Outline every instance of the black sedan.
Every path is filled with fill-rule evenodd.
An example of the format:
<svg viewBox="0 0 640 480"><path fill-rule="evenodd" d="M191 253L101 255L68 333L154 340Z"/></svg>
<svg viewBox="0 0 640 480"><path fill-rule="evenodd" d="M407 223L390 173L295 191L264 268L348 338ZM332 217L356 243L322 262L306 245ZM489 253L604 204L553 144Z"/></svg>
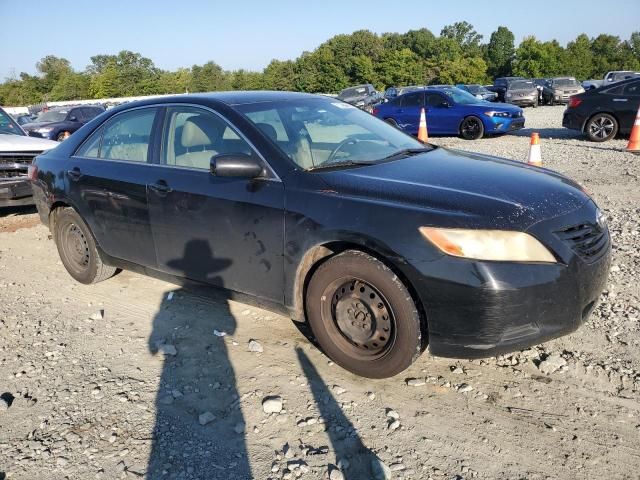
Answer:
<svg viewBox="0 0 640 480"><path fill-rule="evenodd" d="M586 134L591 141L598 142L603 142L614 138L619 134L629 135L631 131L640 105L640 79L634 78L611 85L589 90L585 92L571 97L563 118L563 126L570 129L578 130Z"/></svg>
<svg viewBox="0 0 640 480"><path fill-rule="evenodd" d="M91 122L53 151L39 156L30 173L39 215L52 231L62 262L72 277L86 284L108 279L120 268L187 278L227 289L296 319L307 320L322 349L337 363L361 376L380 378L397 374L409 366L427 346L438 356L484 357L528 346L571 332L589 317L603 288L609 267L610 239L603 216L588 195L574 182L554 172L502 159L424 145L382 121L343 102L321 96L276 92L229 92L153 99L117 107Z"/></svg>

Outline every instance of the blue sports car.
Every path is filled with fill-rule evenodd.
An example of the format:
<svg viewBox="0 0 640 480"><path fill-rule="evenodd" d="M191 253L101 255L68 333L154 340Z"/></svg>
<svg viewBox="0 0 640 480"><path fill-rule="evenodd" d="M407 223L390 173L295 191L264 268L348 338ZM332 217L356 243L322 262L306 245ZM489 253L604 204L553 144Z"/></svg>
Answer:
<svg viewBox="0 0 640 480"><path fill-rule="evenodd" d="M472 140L481 138L486 135L500 134L523 128L525 124L525 120L522 109L513 105L500 103L492 103L478 99L469 93L454 87L426 87L419 91L414 91L401 95L386 103L379 104L374 107L373 114L411 135L417 135L419 125L421 108L425 108L428 130L430 134L441 135L459 135L466 139Z"/></svg>

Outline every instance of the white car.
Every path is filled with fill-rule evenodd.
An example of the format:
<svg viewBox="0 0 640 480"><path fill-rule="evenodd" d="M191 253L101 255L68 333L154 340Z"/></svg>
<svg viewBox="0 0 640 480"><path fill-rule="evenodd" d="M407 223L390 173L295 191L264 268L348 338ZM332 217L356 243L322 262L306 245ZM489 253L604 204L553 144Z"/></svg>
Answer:
<svg viewBox="0 0 640 480"><path fill-rule="evenodd" d="M36 156L59 145L59 142L27 136L25 132L5 111L0 108L0 207L26 205L33 204L31 186L27 176L28 167Z"/></svg>

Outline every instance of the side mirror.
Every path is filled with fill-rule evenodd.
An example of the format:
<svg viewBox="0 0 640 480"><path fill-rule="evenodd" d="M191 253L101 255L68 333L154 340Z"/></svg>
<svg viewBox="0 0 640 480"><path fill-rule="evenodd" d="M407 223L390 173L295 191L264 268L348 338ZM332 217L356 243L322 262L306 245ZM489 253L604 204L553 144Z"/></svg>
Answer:
<svg viewBox="0 0 640 480"><path fill-rule="evenodd" d="M221 154L213 156L210 161L210 170L211 174L220 177L232 177L253 179L264 175L264 168L261 162L254 157L241 153L230 153L228 154Z"/></svg>
<svg viewBox="0 0 640 480"><path fill-rule="evenodd" d="M69 121L74 122L78 122L78 118L75 116L70 116L69 119Z"/></svg>

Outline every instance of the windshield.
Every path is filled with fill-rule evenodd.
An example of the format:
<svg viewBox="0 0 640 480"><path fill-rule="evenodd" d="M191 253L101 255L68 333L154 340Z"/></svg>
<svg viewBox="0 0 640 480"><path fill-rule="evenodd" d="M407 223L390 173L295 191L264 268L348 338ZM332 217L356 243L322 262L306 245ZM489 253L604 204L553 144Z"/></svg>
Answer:
<svg viewBox="0 0 640 480"><path fill-rule="evenodd" d="M24 136L25 134L12 118L2 110L0 110L0 134L12 134Z"/></svg>
<svg viewBox="0 0 640 480"><path fill-rule="evenodd" d="M557 80L553 80L553 85L556 86L561 87L565 87L578 86L578 82L574 79L555 79Z"/></svg>
<svg viewBox="0 0 640 480"><path fill-rule="evenodd" d="M300 167L306 170L340 164L359 163L377 163L402 150L425 148L423 144L384 122L350 105L323 98L300 99L239 105L235 108L245 114L251 122L276 143L283 152Z"/></svg>
<svg viewBox="0 0 640 480"><path fill-rule="evenodd" d="M43 112L37 117L36 122L59 122L64 121L67 115L68 111L58 111L50 110L52 111Z"/></svg>
<svg viewBox="0 0 640 480"><path fill-rule="evenodd" d="M477 104L482 101L473 95L465 91L458 88L449 88L447 89L443 89L444 93L451 99L452 99L454 103L463 105L468 104Z"/></svg>
<svg viewBox="0 0 640 480"><path fill-rule="evenodd" d="M508 88L512 90L523 89L521 90L529 89L533 89L534 85L532 81L512 81L514 82L510 82Z"/></svg>

